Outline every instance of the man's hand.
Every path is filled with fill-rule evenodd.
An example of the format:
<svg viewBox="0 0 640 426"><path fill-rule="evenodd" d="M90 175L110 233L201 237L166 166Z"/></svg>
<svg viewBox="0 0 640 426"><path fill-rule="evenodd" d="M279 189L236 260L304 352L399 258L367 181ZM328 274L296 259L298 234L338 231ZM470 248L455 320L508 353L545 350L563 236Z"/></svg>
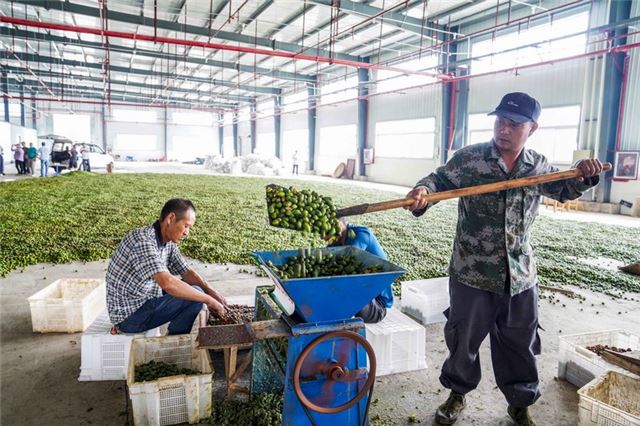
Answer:
<svg viewBox="0 0 640 426"><path fill-rule="evenodd" d="M603 166L599 159L595 159L584 159L580 161L576 164L576 168L581 171L582 177L577 179L581 180L579 181L584 181L584 178L589 178L596 175L600 174L603 170Z"/></svg>
<svg viewBox="0 0 640 426"><path fill-rule="evenodd" d="M412 212L425 209L428 203L428 202L422 199L422 197L428 194L427 189L422 186L414 189L407 194L405 198L413 198L415 199L414 203L404 208Z"/></svg>
<svg viewBox="0 0 640 426"><path fill-rule="evenodd" d="M225 318L227 313L227 309L226 308L223 304L216 300L212 298L210 302L206 304L209 310L215 314L220 318Z"/></svg>
<svg viewBox="0 0 640 426"><path fill-rule="evenodd" d="M226 307L228 307L228 304L225 298L216 291L209 287L210 291L208 291L208 294L221 304Z"/></svg>

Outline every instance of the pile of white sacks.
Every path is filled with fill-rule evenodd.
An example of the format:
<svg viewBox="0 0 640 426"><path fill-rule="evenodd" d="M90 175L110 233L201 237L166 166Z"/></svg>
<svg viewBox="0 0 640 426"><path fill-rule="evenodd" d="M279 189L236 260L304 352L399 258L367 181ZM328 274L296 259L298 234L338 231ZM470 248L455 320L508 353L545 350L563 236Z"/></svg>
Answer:
<svg viewBox="0 0 640 426"><path fill-rule="evenodd" d="M284 166L281 160L273 156L258 154L248 154L250 155L225 159L218 155L207 156L205 162L205 168L213 171L219 173L231 174L236 175L246 173L244 174L267 176L279 176L286 174Z"/></svg>

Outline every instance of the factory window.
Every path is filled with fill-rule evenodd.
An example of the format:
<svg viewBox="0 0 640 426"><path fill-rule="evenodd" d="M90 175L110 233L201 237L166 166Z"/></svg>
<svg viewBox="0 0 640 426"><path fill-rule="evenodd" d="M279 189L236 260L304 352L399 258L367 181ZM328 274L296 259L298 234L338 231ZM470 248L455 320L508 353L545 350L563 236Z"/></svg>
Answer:
<svg viewBox="0 0 640 426"><path fill-rule="evenodd" d="M251 110L249 106L239 109L238 116L238 122L249 122L251 119Z"/></svg>
<svg viewBox="0 0 640 426"><path fill-rule="evenodd" d="M261 117L266 117L273 116L275 113L275 108L273 99L269 99L268 101L264 101L257 104L256 107L256 114Z"/></svg>
<svg viewBox="0 0 640 426"><path fill-rule="evenodd" d="M185 125L189 125L212 126L214 119L210 113L204 112L172 112L172 118L173 124Z"/></svg>
<svg viewBox="0 0 640 426"><path fill-rule="evenodd" d="M179 161L195 161L197 157L203 158L207 155L218 152L219 149L216 136L216 138L211 137L211 135L205 133L202 137L195 138L191 136L173 136L172 141L172 151L170 155L170 159L175 159Z"/></svg>
<svg viewBox="0 0 640 426"><path fill-rule="evenodd" d="M282 108L283 112L288 113L295 111L302 111L308 109L308 94L306 90L293 94L287 95L283 97L283 104Z"/></svg>
<svg viewBox="0 0 640 426"><path fill-rule="evenodd" d="M357 136L356 124L348 125L321 127L319 133L319 140L317 144L318 152L318 169L323 172L333 172L339 163L346 163L348 158L356 158L357 150L356 146Z"/></svg>
<svg viewBox="0 0 640 426"><path fill-rule="evenodd" d="M9 102L9 113L10 117L21 117L21 103ZM4 102L0 102L0 119L4 120ZM25 116L27 117L31 114L32 110L25 106Z"/></svg>
<svg viewBox="0 0 640 426"><path fill-rule="evenodd" d="M275 133L271 132L267 133L258 133L256 143L255 153L270 156L275 156Z"/></svg>
<svg viewBox="0 0 640 426"><path fill-rule="evenodd" d="M114 109L112 115L114 121L134 122L143 123L153 123L157 122L157 112L155 111L134 110L128 109Z"/></svg>
<svg viewBox="0 0 640 426"><path fill-rule="evenodd" d="M139 134L117 134L116 138L115 149L119 151L127 152L138 151L155 151L157 148L157 135Z"/></svg>
<svg viewBox="0 0 640 426"><path fill-rule="evenodd" d="M298 157L300 171L304 170L303 166L308 160L308 150L309 140L308 142L309 134L308 129L304 128L305 129L292 129L283 131L281 143L281 158L286 164L290 165L292 162L293 156L296 150L298 152L297 159Z"/></svg>
<svg viewBox="0 0 640 426"><path fill-rule="evenodd" d="M223 115L223 125L228 126L226 125L231 126L233 123L234 116L232 112L225 112Z"/></svg>
<svg viewBox="0 0 640 426"><path fill-rule="evenodd" d="M70 139L74 141L83 142L92 142L91 135L91 115L73 114L53 114L53 133Z"/></svg>
<svg viewBox="0 0 640 426"><path fill-rule="evenodd" d="M376 79L377 83L376 93L390 92L406 88L428 84L437 81L436 77L427 75L403 74L394 71L384 70L378 70ZM438 63L438 57L431 55L409 61L390 65L391 67L413 71L423 71L426 73L437 73L436 67Z"/></svg>
<svg viewBox="0 0 640 426"><path fill-rule="evenodd" d="M375 156L387 158L413 158L430 159L434 157L435 139L435 117L419 119L388 121L377 122L375 128Z"/></svg>
<svg viewBox="0 0 640 426"><path fill-rule="evenodd" d="M320 87L321 98L319 104L325 105L346 100L353 100L357 99L358 93L358 79L356 75L355 77L343 78L331 83L324 85Z"/></svg>
<svg viewBox="0 0 640 426"><path fill-rule="evenodd" d="M551 163L560 165L569 164L573 161L573 152L578 146L578 132L580 120L580 105L549 108L543 108L539 121L539 127L527 141L526 147L544 155ZM469 132L469 144L492 141L493 136L493 125L496 117L483 114L471 114L469 118L468 128Z"/></svg>
<svg viewBox="0 0 640 426"><path fill-rule="evenodd" d="M534 23L493 37L472 43L472 57L485 56L482 58L474 59L471 65L473 74L477 74L507 68L532 64L580 54L585 52L587 41L587 37L583 32L588 29L589 21L589 15L587 11L569 16L550 20L545 18L544 22L539 24Z"/></svg>
<svg viewBox="0 0 640 426"><path fill-rule="evenodd" d="M493 129L495 118L495 116L489 116L484 113L479 114L471 114L468 118L468 138L467 145L491 141L493 137Z"/></svg>

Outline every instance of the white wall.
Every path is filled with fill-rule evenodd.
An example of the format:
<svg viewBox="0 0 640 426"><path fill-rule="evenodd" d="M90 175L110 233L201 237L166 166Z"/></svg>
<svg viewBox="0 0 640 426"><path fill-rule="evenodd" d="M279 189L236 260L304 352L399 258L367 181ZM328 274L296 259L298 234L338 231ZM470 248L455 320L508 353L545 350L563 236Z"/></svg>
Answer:
<svg viewBox="0 0 640 426"><path fill-rule="evenodd" d="M616 181L612 182L611 190L610 203L618 204L621 200L625 200L632 203L636 197L640 197L640 180L636 180L632 181L625 181L627 182ZM629 209L621 208L621 212L629 214Z"/></svg>

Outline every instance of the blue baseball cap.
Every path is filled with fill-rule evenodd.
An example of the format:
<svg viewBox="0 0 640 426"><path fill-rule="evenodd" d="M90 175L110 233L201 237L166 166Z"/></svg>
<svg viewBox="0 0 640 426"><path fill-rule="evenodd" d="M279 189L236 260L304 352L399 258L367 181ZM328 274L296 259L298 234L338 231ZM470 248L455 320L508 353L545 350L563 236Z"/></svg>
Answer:
<svg viewBox="0 0 640 426"><path fill-rule="evenodd" d="M532 122L537 122L541 112L541 106L537 100L525 93L521 92L515 92L504 95L500 103L496 109L487 115L495 115L509 119L519 123Z"/></svg>

